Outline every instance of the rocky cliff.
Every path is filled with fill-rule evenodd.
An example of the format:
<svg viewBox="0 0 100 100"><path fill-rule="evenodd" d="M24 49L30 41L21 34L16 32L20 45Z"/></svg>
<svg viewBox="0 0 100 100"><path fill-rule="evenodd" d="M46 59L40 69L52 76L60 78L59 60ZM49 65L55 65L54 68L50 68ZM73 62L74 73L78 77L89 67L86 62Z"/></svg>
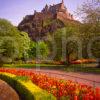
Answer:
<svg viewBox="0 0 100 100"><path fill-rule="evenodd" d="M41 12L36 12L35 10L34 15L27 15L21 22L18 26L18 28L20 31L24 31L28 33L30 38L31 38L31 39L36 41L40 39L48 33L51 33L55 31L59 28L61 28L65 26L65 21L69 20L70 21L72 22L75 21L73 17L73 15L72 15L68 12L66 7L64 5L64 1L62 0L62 2L58 4L52 6L50 5L51 6L46 5Z"/></svg>

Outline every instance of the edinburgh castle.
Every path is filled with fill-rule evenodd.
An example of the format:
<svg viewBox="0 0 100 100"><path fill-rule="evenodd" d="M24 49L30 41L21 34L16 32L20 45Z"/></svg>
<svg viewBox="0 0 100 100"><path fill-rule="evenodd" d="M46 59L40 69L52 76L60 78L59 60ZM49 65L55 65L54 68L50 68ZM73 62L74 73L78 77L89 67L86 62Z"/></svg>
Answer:
<svg viewBox="0 0 100 100"><path fill-rule="evenodd" d="M61 20L65 19L66 21L66 19L73 20L73 15L72 15L68 12L66 7L64 5L64 1L62 0L62 2L58 4L52 6L50 5L51 6L46 5L44 9L42 11L43 14L49 14L53 17Z"/></svg>
<svg viewBox="0 0 100 100"><path fill-rule="evenodd" d="M70 14L64 4L64 1L62 0L62 2L58 4L54 5L52 5L48 6L46 3L46 5L41 12L34 11L34 15L27 15L19 25L18 28L19 30L27 32L32 39L32 40L36 40L36 38L40 37L40 38L47 34L48 33L53 32L59 28L65 27L64 26L64 22L67 20L71 21L75 21L72 14Z"/></svg>

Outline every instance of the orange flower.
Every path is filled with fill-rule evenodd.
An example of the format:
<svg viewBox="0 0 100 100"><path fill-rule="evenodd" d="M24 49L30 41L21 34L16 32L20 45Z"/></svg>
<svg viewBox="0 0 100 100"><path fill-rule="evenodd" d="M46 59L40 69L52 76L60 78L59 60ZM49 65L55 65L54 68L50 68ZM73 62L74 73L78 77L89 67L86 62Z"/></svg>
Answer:
<svg viewBox="0 0 100 100"><path fill-rule="evenodd" d="M72 99L73 100L79 100L77 99L81 100L80 99L81 96L82 100L100 100L100 88L98 88L94 89L93 87L85 85L86 84L81 84L70 81L72 80L65 81L54 78L49 77L44 74L36 74L36 73L32 71L28 71L20 69L21 70L14 69L0 68L0 72L5 72L14 74L20 76L28 76L29 78L30 79L31 79L33 83L37 85L41 88L46 90L50 93L51 93L55 96L56 96L58 100L60 100L60 98L64 97L68 97Z"/></svg>

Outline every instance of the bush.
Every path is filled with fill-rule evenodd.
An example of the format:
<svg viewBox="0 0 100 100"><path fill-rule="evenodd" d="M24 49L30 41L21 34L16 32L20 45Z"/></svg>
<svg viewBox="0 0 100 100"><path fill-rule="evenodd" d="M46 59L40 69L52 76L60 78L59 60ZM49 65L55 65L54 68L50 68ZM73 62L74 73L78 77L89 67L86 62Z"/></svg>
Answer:
<svg viewBox="0 0 100 100"><path fill-rule="evenodd" d="M27 77L21 76L17 76L12 74L4 73L0 73L0 79L4 80L5 81L14 88L19 95L21 99L22 100L56 100L56 98L52 95L48 93L44 90L41 89L31 82Z"/></svg>

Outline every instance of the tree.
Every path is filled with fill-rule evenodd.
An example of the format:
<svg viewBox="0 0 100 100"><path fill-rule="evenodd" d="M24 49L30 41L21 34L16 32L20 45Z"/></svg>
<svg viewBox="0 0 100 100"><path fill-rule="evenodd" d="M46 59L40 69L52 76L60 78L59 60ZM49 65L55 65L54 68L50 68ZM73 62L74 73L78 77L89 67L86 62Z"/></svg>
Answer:
<svg viewBox="0 0 100 100"><path fill-rule="evenodd" d="M0 64L11 62L15 60L15 58L19 58L23 57L23 53L24 54L28 51L29 47L30 39L29 39L27 34L22 32L18 31L16 27L15 27L8 21L4 19L0 19Z"/></svg>
<svg viewBox="0 0 100 100"><path fill-rule="evenodd" d="M46 60L47 57L49 53L49 50L47 44L43 41L38 41L36 45L36 50L37 50L36 54L37 58L39 57L41 59Z"/></svg>
<svg viewBox="0 0 100 100"><path fill-rule="evenodd" d="M30 58L35 59L36 59L39 60L37 59L44 60L47 58L47 57L49 53L49 49L46 43L43 41L34 42L32 41L30 45L30 49L29 52Z"/></svg>
<svg viewBox="0 0 100 100"><path fill-rule="evenodd" d="M95 57L96 58L100 59L100 40L97 40L93 42L91 48L92 53ZM100 38L99 37L99 39L100 39Z"/></svg>
<svg viewBox="0 0 100 100"><path fill-rule="evenodd" d="M29 58L34 59L36 58L36 42L31 41L30 44L30 48L28 52L29 56Z"/></svg>
<svg viewBox="0 0 100 100"><path fill-rule="evenodd" d="M100 2L98 0L96 1L97 0L94 1L90 0L92 1L88 1L84 3L79 7L81 8L78 8L78 10L77 14L81 16L81 20L82 19L84 23L90 23L94 24L95 23L99 23L100 21L100 17L99 19L100 13L99 14L100 11L99 6Z"/></svg>
<svg viewBox="0 0 100 100"><path fill-rule="evenodd" d="M17 57L18 52L15 50L17 50L16 43L11 37L2 37L4 38L0 37L0 63L1 65L6 62L12 62L12 60L16 57Z"/></svg>
<svg viewBox="0 0 100 100"><path fill-rule="evenodd" d="M76 59L77 57L77 50L78 46L77 45L74 41L75 40L71 40L71 41L66 43L67 39L72 37L74 35L75 36L79 36L77 35L78 33L78 29L77 31L78 27L68 26L67 26L61 29L59 29L55 32L54 33L54 34L48 36L48 39L47 44L49 45L51 53L52 55L53 50L52 52L52 47L50 43L50 42L54 42L56 46L55 47L56 51L56 55L54 59L55 60L59 61L63 61L67 63L68 65L72 59L72 55L73 56L75 56L73 58ZM64 60L62 57L63 53L64 54L66 58ZM65 50L63 52L63 47ZM65 46L66 48L64 48Z"/></svg>
<svg viewBox="0 0 100 100"><path fill-rule="evenodd" d="M31 41L27 33L23 32L20 32L21 37L20 35L19 40L20 38L19 42L20 42L19 48L20 46L19 51L19 58L20 58L24 61L26 62L26 59L30 57L29 56L28 52L30 48L30 45Z"/></svg>
<svg viewBox="0 0 100 100"><path fill-rule="evenodd" d="M83 42L83 54L84 58L88 58L87 47L89 45L87 45L90 40L91 39L96 37L100 37L100 14L99 1L97 0L98 1L93 1L87 2L83 4L82 5L80 8L79 10L78 8L78 15L80 15L83 21L83 23L80 28L80 33L79 35L81 39ZM93 49L91 49L95 57L97 56L95 55L100 55L99 49L98 48L100 43L99 43L100 41L98 41L98 44L97 41L95 41L96 43L93 43L92 48Z"/></svg>

